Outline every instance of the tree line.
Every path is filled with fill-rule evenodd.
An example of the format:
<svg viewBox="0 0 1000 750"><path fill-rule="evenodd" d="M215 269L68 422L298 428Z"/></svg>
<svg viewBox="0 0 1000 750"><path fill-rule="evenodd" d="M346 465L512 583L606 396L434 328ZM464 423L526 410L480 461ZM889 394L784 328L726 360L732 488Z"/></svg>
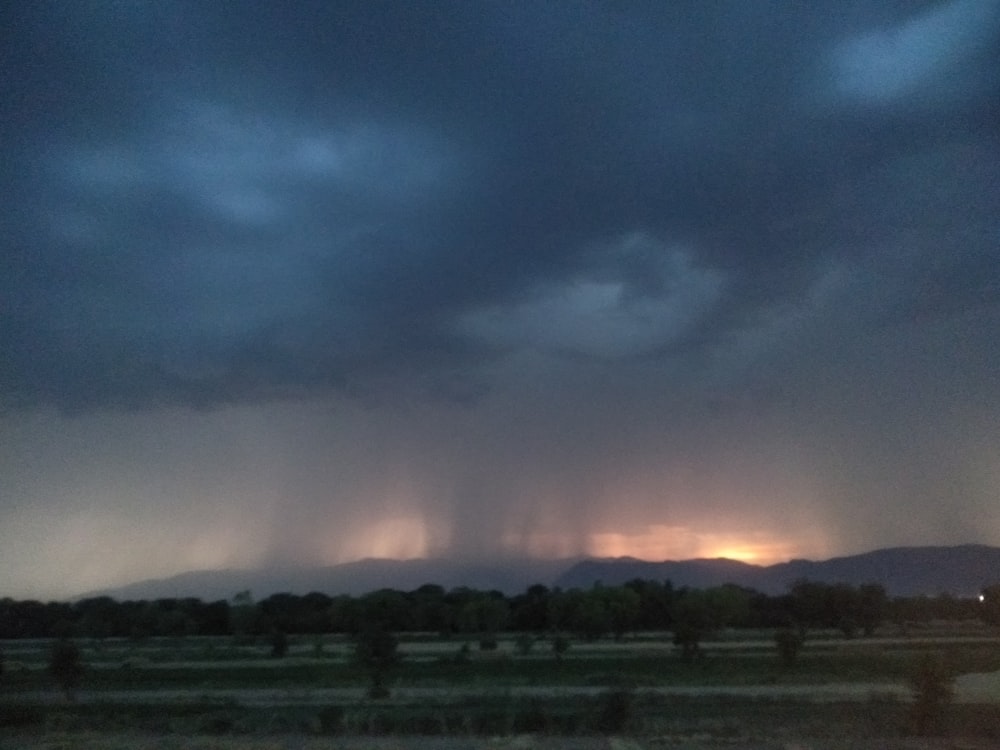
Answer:
<svg viewBox="0 0 1000 750"><path fill-rule="evenodd" d="M485 647L500 634L506 632L562 633L589 640L643 631L672 631L681 641L689 631L694 638L721 628L839 629L846 637L872 633L882 622L895 622L899 627L932 620L981 620L1000 625L1000 584L986 588L981 598L957 598L950 595L890 598L879 584L855 586L798 580L785 594L774 596L731 584L703 589L675 587L669 582L635 579L623 585L564 590L536 584L517 595L428 584L409 592L383 588L361 596L277 593L255 602L249 591L238 593L232 599L207 602L192 597L120 602L105 596L69 602L0 599L0 639L85 637L90 638L138 638L172 636L244 636L340 633L356 635L374 623L392 632L427 632L478 637Z"/></svg>

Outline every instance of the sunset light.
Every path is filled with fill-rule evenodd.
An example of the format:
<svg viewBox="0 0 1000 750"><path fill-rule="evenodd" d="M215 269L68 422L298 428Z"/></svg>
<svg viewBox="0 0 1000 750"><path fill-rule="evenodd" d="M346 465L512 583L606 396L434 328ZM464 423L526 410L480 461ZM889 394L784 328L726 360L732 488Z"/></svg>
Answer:
<svg viewBox="0 0 1000 750"><path fill-rule="evenodd" d="M767 541L761 534L744 536L711 532L697 532L687 527L659 525L651 525L646 531L630 534L610 532L591 534L588 552L596 557L633 557L646 560L656 560L722 557L757 564L769 564L790 559L800 554L800 548L790 542L779 540Z"/></svg>

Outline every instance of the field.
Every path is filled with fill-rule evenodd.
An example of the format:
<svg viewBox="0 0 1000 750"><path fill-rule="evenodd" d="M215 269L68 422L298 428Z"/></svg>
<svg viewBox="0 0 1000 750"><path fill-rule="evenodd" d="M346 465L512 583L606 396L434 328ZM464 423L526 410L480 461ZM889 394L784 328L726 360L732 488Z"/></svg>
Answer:
<svg viewBox="0 0 1000 750"><path fill-rule="evenodd" d="M429 635L403 636L399 644L400 662L385 673L389 696L369 698L371 675L354 657L354 643L342 636L292 638L286 657L273 658L265 641L247 643L228 638L78 640L86 670L70 697L60 690L47 668L52 643L41 639L0 642L5 664L0 680L0 748L300 749L319 748L608 748L632 750L661 747L692 748L983 748L1000 746L1000 635L971 623L926 629L903 636L886 631L871 638L846 639L834 633L811 633L793 664L779 660L771 632L726 631L703 643L701 656L686 662L675 652L669 632L593 642L574 641L558 659L546 638L538 638L527 653L514 637L500 639L496 650L480 651L478 643ZM911 679L928 653L955 679L953 697L930 715L918 738Z"/></svg>

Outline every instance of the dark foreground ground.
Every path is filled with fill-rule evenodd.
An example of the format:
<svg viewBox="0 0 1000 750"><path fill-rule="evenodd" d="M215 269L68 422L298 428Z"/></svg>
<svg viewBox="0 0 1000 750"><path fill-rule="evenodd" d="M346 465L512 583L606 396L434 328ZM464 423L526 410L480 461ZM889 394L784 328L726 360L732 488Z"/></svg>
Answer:
<svg viewBox="0 0 1000 750"><path fill-rule="evenodd" d="M287 658L268 658L265 645L236 646L230 639L195 638L81 643L86 670L70 701L54 682L47 667L51 641L2 643L8 660L0 684L0 750L520 750L935 750L1000 750L1000 636L981 630L969 633L921 633L916 636L846 640L812 635L793 666L778 661L770 632L711 641L698 661L686 663L675 654L669 636L615 642L578 643L561 659L540 648L529 656L519 655L511 638L491 654L432 637L402 643L403 660L391 671L391 695L369 698L370 675L353 661L351 642L329 638L319 647L307 641L294 643ZM915 700L910 679L930 654L954 677L952 697L926 715L926 737L914 721Z"/></svg>
<svg viewBox="0 0 1000 750"><path fill-rule="evenodd" d="M595 732L609 703L607 694L588 698L575 696L569 702L540 701L535 714L527 704L416 704L355 704L347 709L310 705L266 706L168 704L152 705L86 703L43 707L40 723L0 730L0 750L401 750L652 750L669 747L685 750L983 750L1000 748L1000 706L994 703L953 704L932 728L933 736L914 736L910 704L891 699L819 702L784 699L768 700L718 696L638 696L620 731ZM522 722L544 720L540 730L524 731Z"/></svg>
<svg viewBox="0 0 1000 750"><path fill-rule="evenodd" d="M664 736L645 738L595 737L544 737L525 735L497 738L411 737L374 737L303 738L298 736L255 738L155 737L133 734L81 733L57 733L42 737L16 734L0 737L0 747L4 750L653 750L669 748L679 750L996 750L997 741L947 738L788 739L774 740L759 740Z"/></svg>

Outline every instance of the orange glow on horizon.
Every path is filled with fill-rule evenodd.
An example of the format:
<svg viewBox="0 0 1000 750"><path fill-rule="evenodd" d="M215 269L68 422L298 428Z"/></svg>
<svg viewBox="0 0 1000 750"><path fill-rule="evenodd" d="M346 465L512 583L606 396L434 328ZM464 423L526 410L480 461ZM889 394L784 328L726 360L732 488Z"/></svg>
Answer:
<svg viewBox="0 0 1000 750"><path fill-rule="evenodd" d="M655 524L638 533L603 532L590 535L588 553L598 557L632 557L652 561L723 557L750 563L764 565L785 561L800 555L802 550L799 545L761 533L703 533L684 526L671 526Z"/></svg>
<svg viewBox="0 0 1000 750"><path fill-rule="evenodd" d="M682 525L653 524L623 531L575 532L549 524L535 522L518 532L509 530L499 535L492 544L484 544L477 551L486 557L512 555L540 559L557 559L585 555L601 558L630 557L647 561L682 560L702 558L725 558L758 565L767 565L816 554L825 549L820 538L797 538L794 542L765 531L727 532L705 531ZM368 558L409 560L449 554L450 546L446 527L440 527L418 514L408 513L388 517L362 525L338 528L335 544L330 536L324 536L322 559L324 564L338 564Z"/></svg>

